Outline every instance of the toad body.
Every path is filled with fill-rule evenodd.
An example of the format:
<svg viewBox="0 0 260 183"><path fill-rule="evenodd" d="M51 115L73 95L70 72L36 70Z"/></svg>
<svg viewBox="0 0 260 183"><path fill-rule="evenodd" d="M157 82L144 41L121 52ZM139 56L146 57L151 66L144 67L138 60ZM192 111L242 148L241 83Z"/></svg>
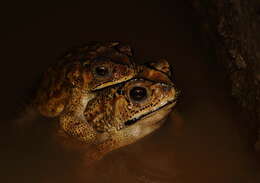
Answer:
<svg viewBox="0 0 260 183"><path fill-rule="evenodd" d="M170 79L170 71L168 62L164 60L148 63L145 65L134 64L131 57L132 55L130 47L116 43L96 43L77 50L64 57L64 60L48 70L44 76L43 81L36 98L36 105L41 114L48 117L58 117L60 122L60 129L65 135L67 140L71 138L82 143L82 147L89 147L91 159L98 159L108 152L118 148L132 143L159 128L166 117L176 103L178 94L173 83Z"/></svg>
<svg viewBox="0 0 260 183"><path fill-rule="evenodd" d="M35 100L36 107L42 115L49 117L55 117L65 113L81 110L80 107L83 107L85 102L93 98L93 91L131 79L135 74L134 64L131 61L132 52L129 46L121 44L117 42L108 42L100 43L91 43L81 47L71 50L60 59L60 61L51 67L45 72Z"/></svg>

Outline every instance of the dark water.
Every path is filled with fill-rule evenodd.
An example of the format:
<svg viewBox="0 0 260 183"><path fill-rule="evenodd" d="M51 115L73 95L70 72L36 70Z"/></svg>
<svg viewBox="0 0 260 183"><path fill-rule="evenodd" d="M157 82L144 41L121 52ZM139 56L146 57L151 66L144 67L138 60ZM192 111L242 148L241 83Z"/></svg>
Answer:
<svg viewBox="0 0 260 183"><path fill-rule="evenodd" d="M247 134L240 124L247 123L227 93L227 82L222 70L212 58L207 47L202 44L203 35L198 32L198 24L194 19L190 8L187 4L176 1L153 1L147 2L127 1L87 1L66 3L50 2L34 2L23 1L7 4L4 8L5 20L1 23L3 32L2 49L1 95L2 99L1 114L2 120L1 131L0 182L29 182L52 183L61 182L65 183L84 182L136 182L157 183L161 182L192 183L246 183L259 182L258 169L254 152L246 139ZM10 125L17 112L23 109L22 103L28 91L34 84L39 75L66 48L90 41L91 40L119 40L129 42L135 49L135 54L138 62L142 62L162 58L166 58L173 64L177 85L182 91L177 115L172 114L165 125L153 134L141 140L137 143L113 152L108 155L91 168L84 166L84 162L80 161L80 155L74 152L65 151L51 142L50 130L53 123L45 119L24 120L34 122L23 130L11 130Z"/></svg>

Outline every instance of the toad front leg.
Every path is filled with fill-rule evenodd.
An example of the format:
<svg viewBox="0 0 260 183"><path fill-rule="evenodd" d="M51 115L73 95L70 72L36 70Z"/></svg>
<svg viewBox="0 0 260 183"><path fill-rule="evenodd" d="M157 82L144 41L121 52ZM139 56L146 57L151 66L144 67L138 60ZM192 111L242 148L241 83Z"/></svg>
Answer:
<svg viewBox="0 0 260 183"><path fill-rule="evenodd" d="M86 106L89 101L95 97L95 94L89 93L90 92L85 92L84 90L76 88L72 90L71 97L68 103L67 107L64 111L59 117L61 129L67 134L83 142L88 144L93 142L95 140L96 136L96 132L93 128L86 120L83 113Z"/></svg>

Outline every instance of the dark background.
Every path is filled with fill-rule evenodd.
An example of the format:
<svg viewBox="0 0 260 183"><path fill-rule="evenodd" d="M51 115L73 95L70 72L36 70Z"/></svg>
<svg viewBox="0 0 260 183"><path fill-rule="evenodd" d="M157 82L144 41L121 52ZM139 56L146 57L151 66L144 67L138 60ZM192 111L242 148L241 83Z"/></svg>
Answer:
<svg viewBox="0 0 260 183"><path fill-rule="evenodd" d="M136 51L136 56L147 60L156 59L163 57L169 57L169 51L171 60L181 59L186 63L192 58L187 58L192 47L197 47L194 42L187 43L187 40L192 40L197 38L193 34L193 27L197 24L191 22L192 15L187 12L187 8L184 4L177 1L90 1L73 1L69 2L47 1L14 1L2 6L3 20L1 23L2 34L1 45L3 46L1 53L2 66L1 79L3 96L13 96L4 98L3 102L5 107L2 110L4 117L10 116L13 106L20 98L24 88L28 88L45 69L63 52L68 48L82 44L92 40L118 40L130 43Z"/></svg>
<svg viewBox="0 0 260 183"><path fill-rule="evenodd" d="M97 182L112 182L119 181L140 182L144 181L157 182L219 182L256 182L257 176L257 168L253 151L244 137L244 131L237 125L245 122L229 94L225 75L222 69L214 59L210 49L203 44L204 38L200 32L198 22L188 1L165 1L76 1L67 2L49 1L25 1L9 2L1 6L2 19L1 24L1 87L1 140L4 144L2 149L5 153L1 156L3 163L0 167L5 182L79 182L76 177L80 177L85 181L89 176ZM33 135L26 147L30 146L30 149L22 148L22 142L17 149L10 131L7 127L12 123L11 119L17 118L17 111L21 111L28 96L41 74L66 49L93 40L97 41L118 40L130 43L134 49L137 63L166 57L173 66L173 72L178 86L183 94L178 107L183 127L179 135L175 134L174 120L169 119L168 124L154 134L137 143L109 155L100 163L99 168L93 170L91 174L86 170L79 171L78 176L71 175L67 163L63 161L66 166L58 165L56 160L59 156L46 155L48 147L37 147L41 150L34 150L34 145L39 143ZM121 176L118 175L118 169L125 169ZM145 169L152 173L147 175ZM107 173L107 177L100 178Z"/></svg>

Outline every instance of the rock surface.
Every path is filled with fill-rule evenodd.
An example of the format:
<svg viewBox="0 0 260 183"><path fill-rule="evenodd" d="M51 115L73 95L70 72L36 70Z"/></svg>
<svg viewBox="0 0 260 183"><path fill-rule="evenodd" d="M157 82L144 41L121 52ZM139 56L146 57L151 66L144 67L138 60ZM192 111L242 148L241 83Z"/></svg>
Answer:
<svg viewBox="0 0 260 183"><path fill-rule="evenodd" d="M260 36L259 32L260 28L260 2L256 0L215 0L211 1L193 0L192 4L201 24L202 33L206 38L206 44L209 44L209 48L213 53L214 57L226 68L227 78L229 79L230 91L231 95L236 99L238 103L244 110L247 115L250 119L249 124L246 125L248 128L252 143L255 143L255 148L260 151L260 129L259 131L260 123Z"/></svg>

